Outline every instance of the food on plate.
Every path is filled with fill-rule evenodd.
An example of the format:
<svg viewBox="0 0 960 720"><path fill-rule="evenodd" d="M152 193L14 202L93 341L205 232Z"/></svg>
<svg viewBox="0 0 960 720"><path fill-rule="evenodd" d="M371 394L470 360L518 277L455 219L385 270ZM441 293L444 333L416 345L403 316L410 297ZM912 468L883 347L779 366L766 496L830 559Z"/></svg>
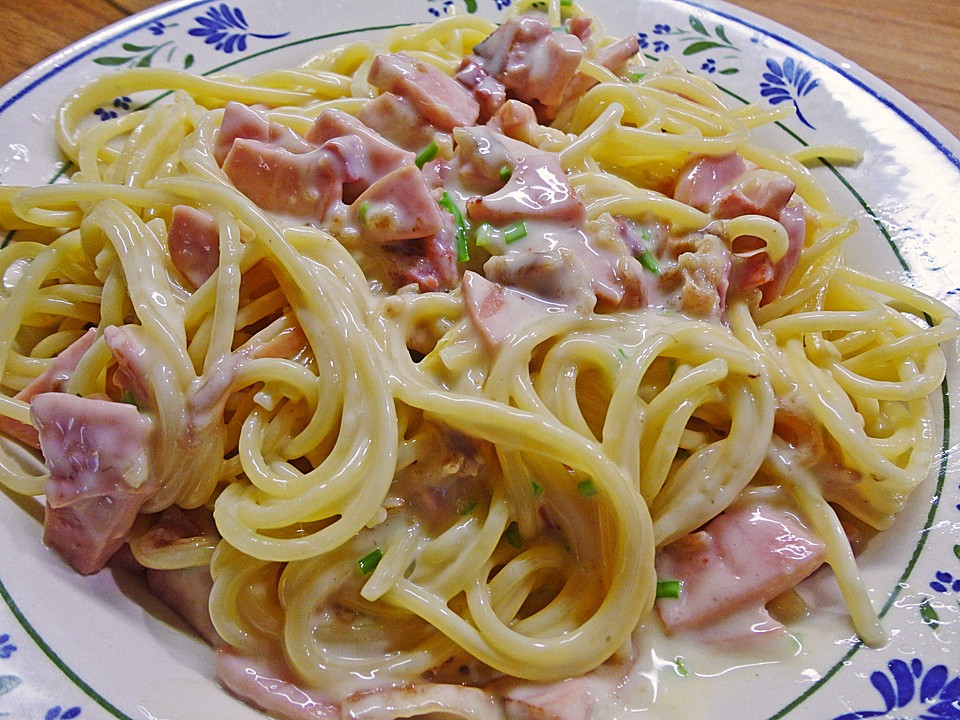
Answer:
<svg viewBox="0 0 960 720"><path fill-rule="evenodd" d="M612 38L578 6L521 2L500 26L474 16L455 16L322 53L300 66L237 79L141 68L109 73L76 91L59 110L56 137L76 169L64 183L2 191L0 221L18 234L1 252L2 482L14 492L45 497L44 541L80 574L98 573L109 561L139 567L151 589L216 649L218 680L237 696L279 718L404 717L442 711L463 718L589 717L592 698L617 691L633 662L632 642L652 629L721 643L786 634L793 588L825 564L833 570L857 633L870 644L883 634L858 574L853 545L890 524L927 472L937 449L930 401L946 373L941 344L958 336L955 314L929 296L847 266L841 249L857 223L840 215L801 159L755 144L753 130L783 117L783 109L732 105L717 87L668 60L647 64L634 37ZM118 118L90 121L120 86L144 105Z"/></svg>

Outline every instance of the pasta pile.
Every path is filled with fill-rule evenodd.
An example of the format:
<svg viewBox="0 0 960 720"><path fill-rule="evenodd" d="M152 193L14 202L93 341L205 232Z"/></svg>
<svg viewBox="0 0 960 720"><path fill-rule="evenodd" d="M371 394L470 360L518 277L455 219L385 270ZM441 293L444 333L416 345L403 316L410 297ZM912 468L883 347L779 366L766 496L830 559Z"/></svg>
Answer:
<svg viewBox="0 0 960 720"><path fill-rule="evenodd" d="M377 45L362 41L319 55L302 66L248 77L201 77L149 67L111 72L77 91L58 113L57 140L76 170L65 183L2 190L0 221L18 234L0 253L0 414L11 424L31 425L31 403L20 394L92 327L92 342L62 387L63 394L118 402L132 388L138 413L151 421L145 470L157 489L140 509L128 542L139 564L158 571L208 567L213 580L208 609L219 638L238 655L279 658L297 682L339 702L351 692L428 678L479 686L500 675L545 683L590 672L611 658L629 656L631 637L653 615L656 549L696 531L753 488L774 488L823 542L859 635L871 643L883 637L844 529L850 523L883 531L924 477L937 450L930 397L945 377L942 343L957 337L957 320L947 307L904 286L861 273L844 263L841 245L857 231L855 221L839 216L805 164L819 149L787 156L752 143L752 130L782 118L782 109L731 107L717 87L665 60L645 68L641 57L614 73L587 54L578 70L596 83L546 124L538 124L528 142L557 158L592 222L633 221L675 237L702 230L711 218L670 196L669 189L691 157L739 154L748 163L789 177L807 213L802 254L780 296L760 302L757 292L728 297L719 315L698 316L664 307L558 312L519 327L494 352L477 332L459 286L450 291L392 287L379 270L384 256L344 236L260 208L235 187L213 155L226 103L233 101L262 109L263 116L302 135L331 107L353 115L379 93L366 78L378 53L403 53L450 75L497 26L474 16L452 16L426 26L393 30ZM167 241L173 207L199 208L214 218L220 260L210 278L195 288L172 263ZM0 448L0 480L17 494L44 495L48 475L29 463L24 446L9 441ZM773 221L751 215L716 232L761 238L771 256L786 252L786 237ZM198 529L172 542L157 542L158 518L171 507L182 509ZM94 109L111 101L118 90L151 102L112 120L89 122ZM544 10L555 27L581 12L552 1ZM478 272L483 253L475 250L465 267ZM594 48L607 44L594 23Z"/></svg>

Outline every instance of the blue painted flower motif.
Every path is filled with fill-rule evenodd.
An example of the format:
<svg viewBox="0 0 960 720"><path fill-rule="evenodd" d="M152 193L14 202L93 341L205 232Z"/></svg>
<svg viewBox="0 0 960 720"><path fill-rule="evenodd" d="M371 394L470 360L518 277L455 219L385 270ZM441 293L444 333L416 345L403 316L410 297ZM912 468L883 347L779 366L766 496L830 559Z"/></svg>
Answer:
<svg viewBox="0 0 960 720"><path fill-rule="evenodd" d="M659 23L654 26L653 30L654 34L661 35L670 34L672 30L671 25L663 23Z"/></svg>
<svg viewBox="0 0 960 720"><path fill-rule="evenodd" d="M247 50L247 37L263 39L275 39L287 36L289 32L274 34L264 34L250 32L248 23L240 7L230 7L225 2L217 6L209 8L205 15L193 18L199 26L189 30L190 36L203 37L206 44L213 45L215 49L230 54L236 51L242 52Z"/></svg>
<svg viewBox="0 0 960 720"><path fill-rule="evenodd" d="M639 47L642 49L646 49L649 45L649 37L647 33L643 32L638 32L637 36Z"/></svg>
<svg viewBox="0 0 960 720"><path fill-rule="evenodd" d="M175 25L169 25L160 20L157 20L150 23L147 28L153 35L158 36L163 35L166 29Z"/></svg>
<svg viewBox="0 0 960 720"><path fill-rule="evenodd" d="M65 709L60 706L56 706L49 709L44 716L44 720L71 720L80 716L82 711L79 707L75 706L71 708Z"/></svg>
<svg viewBox="0 0 960 720"><path fill-rule="evenodd" d="M665 52L669 50L670 46L667 42L658 40L653 43L653 48L654 52L659 53Z"/></svg>
<svg viewBox="0 0 960 720"><path fill-rule="evenodd" d="M786 58L781 66L775 59L767 59L766 64L768 71L763 74L763 80L760 84L761 96L766 98L771 105L775 105L785 102L792 102L796 110L798 119L810 128L815 129L813 125L804 117L797 101L819 86L819 81L813 77L812 71L805 68L802 63L797 63L791 58Z"/></svg>
<svg viewBox="0 0 960 720"><path fill-rule="evenodd" d="M700 69L709 74L715 73L717 70L716 62L714 58L708 58L701 64Z"/></svg>
<svg viewBox="0 0 960 720"><path fill-rule="evenodd" d="M498 11L503 10L511 6L513 0L495 0L496 8Z"/></svg>
<svg viewBox="0 0 960 720"><path fill-rule="evenodd" d="M12 643L9 634L2 634L0 637L0 658L7 659L17 650L17 646Z"/></svg>
<svg viewBox="0 0 960 720"><path fill-rule="evenodd" d="M957 592L960 593L960 578L955 578L950 572L938 571L936 574L936 580L930 582L930 587L939 593Z"/></svg>
<svg viewBox="0 0 960 720"><path fill-rule="evenodd" d="M120 111L129 111L133 100L128 96L115 97L112 103L112 106L107 108L99 107L92 112L103 121L113 119L119 116Z"/></svg>
<svg viewBox="0 0 960 720"><path fill-rule="evenodd" d="M880 694L884 708L875 710L860 710L838 716L832 720L861 720L874 717L888 716L896 709L898 717L910 717L919 720L960 720L960 676L951 677L946 665L937 665L925 671L921 660L914 658L908 664L905 660L895 659L888 662L888 672L876 671L870 675L870 682ZM907 709L910 714L899 712Z"/></svg>

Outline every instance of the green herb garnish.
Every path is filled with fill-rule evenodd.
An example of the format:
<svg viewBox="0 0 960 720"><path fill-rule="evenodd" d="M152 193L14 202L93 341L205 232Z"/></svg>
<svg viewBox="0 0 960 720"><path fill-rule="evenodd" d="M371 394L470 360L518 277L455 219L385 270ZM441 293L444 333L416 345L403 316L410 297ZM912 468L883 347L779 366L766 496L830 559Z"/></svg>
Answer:
<svg viewBox="0 0 960 720"><path fill-rule="evenodd" d="M534 481L531 481L532 492L535 498L543 494L544 490L543 487Z"/></svg>
<svg viewBox="0 0 960 720"><path fill-rule="evenodd" d="M678 580L664 580L656 582L656 599L674 599L679 598L681 590L681 582Z"/></svg>
<svg viewBox="0 0 960 720"><path fill-rule="evenodd" d="M447 210L453 217L457 228L456 235L457 261L461 263L469 261L469 250L467 236L467 226L462 213L448 193L444 192L439 202L440 206Z"/></svg>
<svg viewBox="0 0 960 720"><path fill-rule="evenodd" d="M516 522L512 522L507 528L504 533L504 537L511 546L515 548L519 548L522 547L522 539L520 535L518 524Z"/></svg>
<svg viewBox="0 0 960 720"><path fill-rule="evenodd" d="M357 216L361 223L366 223L366 222L370 207L370 201L364 201L358 206L357 211Z"/></svg>
<svg viewBox="0 0 960 720"><path fill-rule="evenodd" d="M524 221L518 221L504 228L504 238L506 243L509 244L513 243L527 236L527 230Z"/></svg>
<svg viewBox="0 0 960 720"><path fill-rule="evenodd" d="M477 504L476 500L472 500L463 504L458 510L458 515L463 516L469 515L476 508Z"/></svg>
<svg viewBox="0 0 960 720"><path fill-rule="evenodd" d="M421 170L425 164L436 157L439 150L439 148L436 142L432 141L429 145L416 156L415 163Z"/></svg>
<svg viewBox="0 0 960 720"><path fill-rule="evenodd" d="M587 498L594 496L598 492L593 479L587 479L577 484L577 490L582 497Z"/></svg>
<svg viewBox="0 0 960 720"><path fill-rule="evenodd" d="M636 258L645 269L655 275L659 275L661 271L659 263L650 250L644 249Z"/></svg>
<svg viewBox="0 0 960 720"><path fill-rule="evenodd" d="M383 557L383 551L379 548L377 548L365 556L357 560L358 571L363 575L366 575L374 571Z"/></svg>
<svg viewBox="0 0 960 720"><path fill-rule="evenodd" d="M505 182L509 180L512 176L512 168L507 165L503 165L499 170L499 177L501 181Z"/></svg>

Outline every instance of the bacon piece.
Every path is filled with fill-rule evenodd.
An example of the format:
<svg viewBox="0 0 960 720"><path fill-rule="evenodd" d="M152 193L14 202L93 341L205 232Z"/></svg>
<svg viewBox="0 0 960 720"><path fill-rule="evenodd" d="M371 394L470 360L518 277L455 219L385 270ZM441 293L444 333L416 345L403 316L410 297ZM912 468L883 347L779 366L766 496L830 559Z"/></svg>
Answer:
<svg viewBox="0 0 960 720"><path fill-rule="evenodd" d="M90 328L87 332L68 346L51 361L48 367L16 394L14 398L27 402L40 393L63 391L84 354L92 347L97 335L96 328ZM36 428L4 416L0 416L0 432L36 449L40 449L40 442Z"/></svg>
<svg viewBox="0 0 960 720"><path fill-rule="evenodd" d="M473 221L480 222L490 222L497 225L525 219L552 219L581 224L587 218L583 203L569 184L555 155L540 154L521 159L516 165L510 178L502 189L492 194L467 200L467 211Z"/></svg>
<svg viewBox="0 0 960 720"><path fill-rule="evenodd" d="M508 20L473 50L476 63L488 74L498 79L515 97L528 103L534 101L547 106L558 104L563 98L564 90L577 71L584 52L584 46L576 36L568 33L554 33L548 21L534 15L522 15Z"/></svg>
<svg viewBox="0 0 960 720"><path fill-rule="evenodd" d="M140 509L154 489L148 481L147 459L152 422L132 405L53 392L36 395L31 404L32 420L38 430L41 447L50 474L46 488L46 504L43 541L53 548L78 572L85 575L99 571L124 542Z"/></svg>
<svg viewBox="0 0 960 720"><path fill-rule="evenodd" d="M223 169L239 191L265 210L280 213L304 221L321 222L334 204L340 200L343 176L340 163L328 150L320 148L303 153L293 153L281 147L261 141L240 138L235 140L223 164Z"/></svg>
<svg viewBox="0 0 960 720"><path fill-rule="evenodd" d="M278 123L271 122L256 110L237 102L231 101L226 105L220 127L215 136L214 156L218 164L222 165L234 143L238 139L256 140L282 148L290 152L297 153L308 152L316 148L291 129Z"/></svg>
<svg viewBox="0 0 960 720"><path fill-rule="evenodd" d="M663 623L672 632L687 629L703 629L746 608L763 606L773 598L790 589L809 575L824 562L825 546L790 513L763 502L755 502L731 508L712 520L700 531L680 539L660 549L656 560L657 576L662 579L680 580L682 586L679 598L658 600L656 607Z"/></svg>
<svg viewBox="0 0 960 720"><path fill-rule="evenodd" d="M394 171L377 181L358 197L353 207L362 236L365 240L379 244L384 244L432 235L442 230L442 218L440 210L423 176L415 165L406 165Z"/></svg>
<svg viewBox="0 0 960 720"><path fill-rule="evenodd" d="M439 129L450 132L454 127L474 125L479 117L480 109L478 102L465 87L433 66L420 62L409 56L399 53L377 55L371 66L368 77L369 82L380 89L410 100L424 118Z"/></svg>
<svg viewBox="0 0 960 720"><path fill-rule="evenodd" d="M338 160L342 168L343 198L346 203L354 202L357 196L378 180L405 165L413 165L415 157L413 153L396 146L356 118L342 111L333 109L322 111L306 137L309 141L320 145Z"/></svg>
<svg viewBox="0 0 960 720"><path fill-rule="evenodd" d="M282 720L340 720L341 715L338 707L315 692L303 689L293 677L283 661L260 655L255 659L243 656L233 649L225 648L216 652L216 673L219 680L228 690L246 702Z"/></svg>
<svg viewBox="0 0 960 720"><path fill-rule="evenodd" d="M178 205L173 208L171 221L168 232L167 242L173 264L180 272L195 288L199 288L217 270L219 263L219 228L212 216L208 213L186 205Z"/></svg>

